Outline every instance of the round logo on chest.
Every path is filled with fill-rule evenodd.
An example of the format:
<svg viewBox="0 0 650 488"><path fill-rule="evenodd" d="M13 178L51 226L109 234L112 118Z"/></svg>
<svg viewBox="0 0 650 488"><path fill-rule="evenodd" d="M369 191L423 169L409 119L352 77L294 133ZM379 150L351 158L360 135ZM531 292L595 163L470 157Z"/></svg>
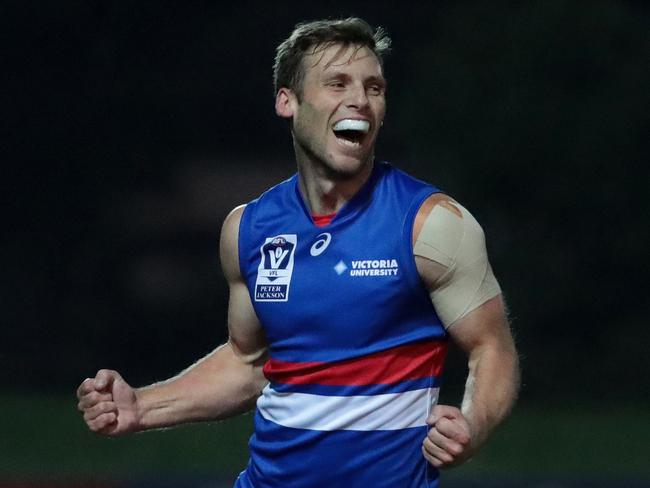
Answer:
<svg viewBox="0 0 650 488"><path fill-rule="evenodd" d="M311 246L310 251L311 256L318 256L324 252L330 244L331 238L331 233L323 233L319 235L318 234L316 242Z"/></svg>

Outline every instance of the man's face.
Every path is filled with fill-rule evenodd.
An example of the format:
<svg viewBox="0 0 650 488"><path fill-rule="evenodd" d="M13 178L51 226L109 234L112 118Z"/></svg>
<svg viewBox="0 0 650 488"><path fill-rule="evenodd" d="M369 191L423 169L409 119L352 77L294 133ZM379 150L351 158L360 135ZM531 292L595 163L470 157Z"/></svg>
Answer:
<svg viewBox="0 0 650 488"><path fill-rule="evenodd" d="M385 114L385 82L378 59L368 48L351 45L347 47L338 44L304 57L303 62L304 73L301 97L287 89L283 96L279 91L277 103L284 95L286 104L280 108L275 103L279 114L293 119L292 129L297 158L300 164L314 164L331 177L343 178L357 174L371 163L374 156L374 145Z"/></svg>

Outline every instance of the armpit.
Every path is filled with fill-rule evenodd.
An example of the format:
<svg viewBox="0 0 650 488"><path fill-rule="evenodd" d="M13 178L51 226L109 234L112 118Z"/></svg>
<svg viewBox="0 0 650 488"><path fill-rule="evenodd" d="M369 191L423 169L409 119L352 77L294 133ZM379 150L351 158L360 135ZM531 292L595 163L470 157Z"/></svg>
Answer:
<svg viewBox="0 0 650 488"><path fill-rule="evenodd" d="M494 276L488 260L483 230L471 214L463 207L454 201L445 199L436 203L425 220L414 244L414 255L438 264L434 267L419 267L423 280L430 288L430 296L437 313L446 328L501 292L499 285ZM429 269L437 269L435 277L425 276Z"/></svg>
<svg viewBox="0 0 650 488"><path fill-rule="evenodd" d="M240 360L246 364L254 364L262 358L265 362L265 357L268 351L267 347L261 347L251 351L247 353L243 352L231 339L229 342L234 353Z"/></svg>

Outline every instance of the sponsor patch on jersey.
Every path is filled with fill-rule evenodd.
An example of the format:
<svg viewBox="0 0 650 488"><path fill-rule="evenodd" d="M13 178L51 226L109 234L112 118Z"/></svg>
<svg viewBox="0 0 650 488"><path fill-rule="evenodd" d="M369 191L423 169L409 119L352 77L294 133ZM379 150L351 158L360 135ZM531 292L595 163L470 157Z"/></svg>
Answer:
<svg viewBox="0 0 650 488"><path fill-rule="evenodd" d="M297 234L283 234L267 238L260 249L261 257L255 287L254 300L260 302L284 302L288 300L289 290L294 264L294 255L297 243Z"/></svg>
<svg viewBox="0 0 650 488"><path fill-rule="evenodd" d="M395 259L371 259L367 260L353 260L351 263L351 268L349 271L350 276L357 277L394 276L398 274L399 268L398 261Z"/></svg>
<svg viewBox="0 0 650 488"><path fill-rule="evenodd" d="M311 247L310 252L311 256L317 257L325 251L329 245L331 241L332 237L330 233L325 232L317 236L317 239Z"/></svg>

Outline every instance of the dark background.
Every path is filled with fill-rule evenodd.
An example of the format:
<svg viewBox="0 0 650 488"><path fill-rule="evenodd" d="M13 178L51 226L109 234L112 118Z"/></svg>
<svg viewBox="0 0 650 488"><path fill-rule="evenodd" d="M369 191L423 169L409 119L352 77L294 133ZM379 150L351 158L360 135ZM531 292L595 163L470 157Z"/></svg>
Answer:
<svg viewBox="0 0 650 488"><path fill-rule="evenodd" d="M4 57L2 94L2 202L4 217L0 256L1 284L0 388L5 392L73 393L80 381L102 367L117 368L135 386L172 376L225 340L227 289L219 268L218 247L220 224L228 211L295 172L290 135L273 110L272 67L275 47L300 20L357 15L388 30L395 50L387 60L388 114L376 155L444 189L470 209L485 227L492 264L508 299L523 366L522 404L602 405L647 404L648 344L648 204L650 12L647 1L539 1L523 2L235 2L4 2L1 8ZM457 357L449 365L449 391L459 391L465 371Z"/></svg>

